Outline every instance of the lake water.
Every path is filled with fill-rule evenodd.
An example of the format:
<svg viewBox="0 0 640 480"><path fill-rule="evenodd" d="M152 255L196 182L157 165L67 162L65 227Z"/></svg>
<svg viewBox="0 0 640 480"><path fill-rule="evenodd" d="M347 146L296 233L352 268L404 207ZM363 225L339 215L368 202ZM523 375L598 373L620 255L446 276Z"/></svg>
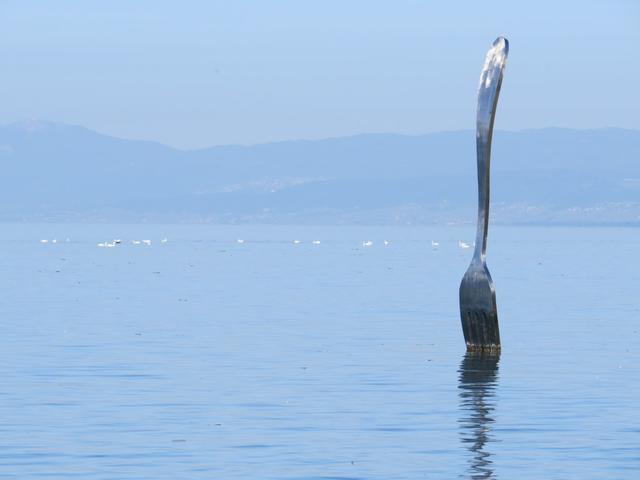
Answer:
<svg viewBox="0 0 640 480"><path fill-rule="evenodd" d="M496 227L490 230L488 262L496 286L503 350L500 359L465 357L456 290L473 251L459 248L457 240L473 241L474 227L233 227L152 225L42 225L2 225L0 264L2 270L0 394L0 478L109 479L447 479L451 478L556 479L640 479L640 298L639 229ZM115 237L124 241L113 248L96 246ZM131 240L152 239L152 245L132 245Z"/></svg>

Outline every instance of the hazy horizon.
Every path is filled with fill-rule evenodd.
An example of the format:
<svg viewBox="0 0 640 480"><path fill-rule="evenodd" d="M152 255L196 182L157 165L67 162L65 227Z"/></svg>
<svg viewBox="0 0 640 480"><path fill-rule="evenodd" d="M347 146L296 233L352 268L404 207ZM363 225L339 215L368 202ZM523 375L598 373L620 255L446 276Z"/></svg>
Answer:
<svg viewBox="0 0 640 480"><path fill-rule="evenodd" d="M184 151L156 142L130 140L104 135L84 127L61 124L29 122L0 126L0 159L4 166L0 191L0 221L118 221L210 223L279 223L400 224L461 223L473 222L477 188L474 131L460 130L420 135L369 134L304 141L282 141L245 146L227 145ZM494 135L492 167L492 209L494 221L505 223L539 223L640 224L640 163L640 131L620 128L588 129L545 128L514 131L497 130Z"/></svg>
<svg viewBox="0 0 640 480"><path fill-rule="evenodd" d="M631 1L536 2L535 7L507 2L451 4L414 2L326 2L313 4L288 1L266 2L187 1L179 4L160 4L146 0L133 3L119 0L99 5L70 0L45 5L9 0L0 4L0 56L3 60L0 123L37 117L82 126L116 137L154 141L184 149L237 144L243 145L295 139L320 139L366 133L420 134L474 128L477 81L485 52L497 35L505 35L512 45L495 128L509 130L552 127L585 128L614 127L640 129L640 100L635 83L640 74L635 48L640 42L640 5Z"/></svg>
<svg viewBox="0 0 640 480"><path fill-rule="evenodd" d="M471 132L475 135L475 131L472 127L446 130L437 130L426 132L407 133L386 131L377 132L369 131L358 132L346 135L339 135L313 138L309 137L286 137L278 140L250 143L231 143L207 144L199 147L187 148L172 145L161 141L130 137L120 136L98 130L85 125L69 123L45 118L24 118L1 123L0 128L15 126L26 130L37 129L47 125L67 127L84 129L97 134L115 139L136 142L155 143L178 151L187 152L203 150L220 147L248 147L282 143L299 142L319 142L330 140L366 136L388 135L393 136L418 137L436 134L441 134L465 132ZM550 125L542 127L516 128L496 128L495 132L519 133L549 130L589 131L608 130L618 130L640 132L640 128L630 128L607 125L598 127L582 128L563 126Z"/></svg>

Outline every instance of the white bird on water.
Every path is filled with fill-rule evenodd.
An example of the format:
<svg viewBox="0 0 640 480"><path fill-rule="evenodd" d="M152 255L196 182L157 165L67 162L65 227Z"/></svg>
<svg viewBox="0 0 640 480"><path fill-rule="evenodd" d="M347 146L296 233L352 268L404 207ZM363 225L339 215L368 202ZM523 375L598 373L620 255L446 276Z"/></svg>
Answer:
<svg viewBox="0 0 640 480"><path fill-rule="evenodd" d="M301 243L300 240L293 240L294 245L295 244L299 244Z"/></svg>
<svg viewBox="0 0 640 480"><path fill-rule="evenodd" d="M431 242L431 246L434 247L435 247L439 246L439 242L432 240Z"/></svg>
<svg viewBox="0 0 640 480"><path fill-rule="evenodd" d="M463 249L467 249L470 248L470 245L464 242L459 240L458 243L459 247Z"/></svg>
<svg viewBox="0 0 640 480"><path fill-rule="evenodd" d="M317 245L319 245L321 243L320 240L314 240L313 239L312 244Z"/></svg>
<svg viewBox="0 0 640 480"><path fill-rule="evenodd" d="M369 240L366 240L362 242L362 244L364 247L368 247L373 245L373 241Z"/></svg>
<svg viewBox="0 0 640 480"><path fill-rule="evenodd" d="M137 240L133 240L132 243L133 245L137 245L141 244L141 241Z"/></svg>
<svg viewBox="0 0 640 480"><path fill-rule="evenodd" d="M168 238L164 237L166 238L161 239L161 243L164 244L168 242Z"/></svg>
<svg viewBox="0 0 640 480"><path fill-rule="evenodd" d="M387 246L391 243L387 240L384 240L383 243L386 247Z"/></svg>
<svg viewBox="0 0 640 480"><path fill-rule="evenodd" d="M245 240L243 239L237 239L237 241L240 245L241 244L245 243Z"/></svg>
<svg viewBox="0 0 640 480"><path fill-rule="evenodd" d="M150 241L152 240L145 239L147 240L142 240L142 243L148 246L150 246L152 242Z"/></svg>
<svg viewBox="0 0 640 480"><path fill-rule="evenodd" d="M42 239L41 238L40 243L45 244L46 244L50 241L46 239Z"/></svg>

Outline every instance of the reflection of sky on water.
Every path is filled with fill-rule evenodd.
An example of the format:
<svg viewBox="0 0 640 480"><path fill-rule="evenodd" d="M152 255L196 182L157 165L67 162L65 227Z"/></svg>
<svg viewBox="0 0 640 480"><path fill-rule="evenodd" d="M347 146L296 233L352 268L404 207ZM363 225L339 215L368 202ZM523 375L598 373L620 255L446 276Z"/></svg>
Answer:
<svg viewBox="0 0 640 480"><path fill-rule="evenodd" d="M298 478L424 479L491 478L504 480L629 479L637 478L640 398L638 304L638 228L553 228L496 226L492 233L492 268L499 279L504 350L499 363L463 357L456 290L470 258L457 242L473 234L473 227L387 227L163 225L104 225L6 224L0 243L3 355L0 363L2 436L1 476L19 479L43 478L114 478L211 480ZM96 248L96 242L122 238L117 248ZM153 239L152 246L124 243L134 239ZM431 251L430 238L441 244Z"/></svg>
<svg viewBox="0 0 640 480"><path fill-rule="evenodd" d="M469 477L473 479L487 479L494 478L493 466L489 444L495 440L492 435L493 413L496 401L494 392L498 379L497 373L498 371L499 355L466 354L461 363L459 371L460 423L462 444L470 451L471 455L469 466Z"/></svg>

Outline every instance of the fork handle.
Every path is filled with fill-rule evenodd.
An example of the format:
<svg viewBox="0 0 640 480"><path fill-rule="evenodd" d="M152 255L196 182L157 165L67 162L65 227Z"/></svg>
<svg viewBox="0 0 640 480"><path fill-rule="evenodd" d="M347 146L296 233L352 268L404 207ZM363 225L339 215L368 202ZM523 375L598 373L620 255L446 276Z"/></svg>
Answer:
<svg viewBox="0 0 640 480"><path fill-rule="evenodd" d="M473 261L480 262L485 262L489 216L490 194L490 165L492 134L497 104L509 47L506 38L498 37L488 51L480 78L478 93L476 132L477 166L478 174L478 216L476 240Z"/></svg>

